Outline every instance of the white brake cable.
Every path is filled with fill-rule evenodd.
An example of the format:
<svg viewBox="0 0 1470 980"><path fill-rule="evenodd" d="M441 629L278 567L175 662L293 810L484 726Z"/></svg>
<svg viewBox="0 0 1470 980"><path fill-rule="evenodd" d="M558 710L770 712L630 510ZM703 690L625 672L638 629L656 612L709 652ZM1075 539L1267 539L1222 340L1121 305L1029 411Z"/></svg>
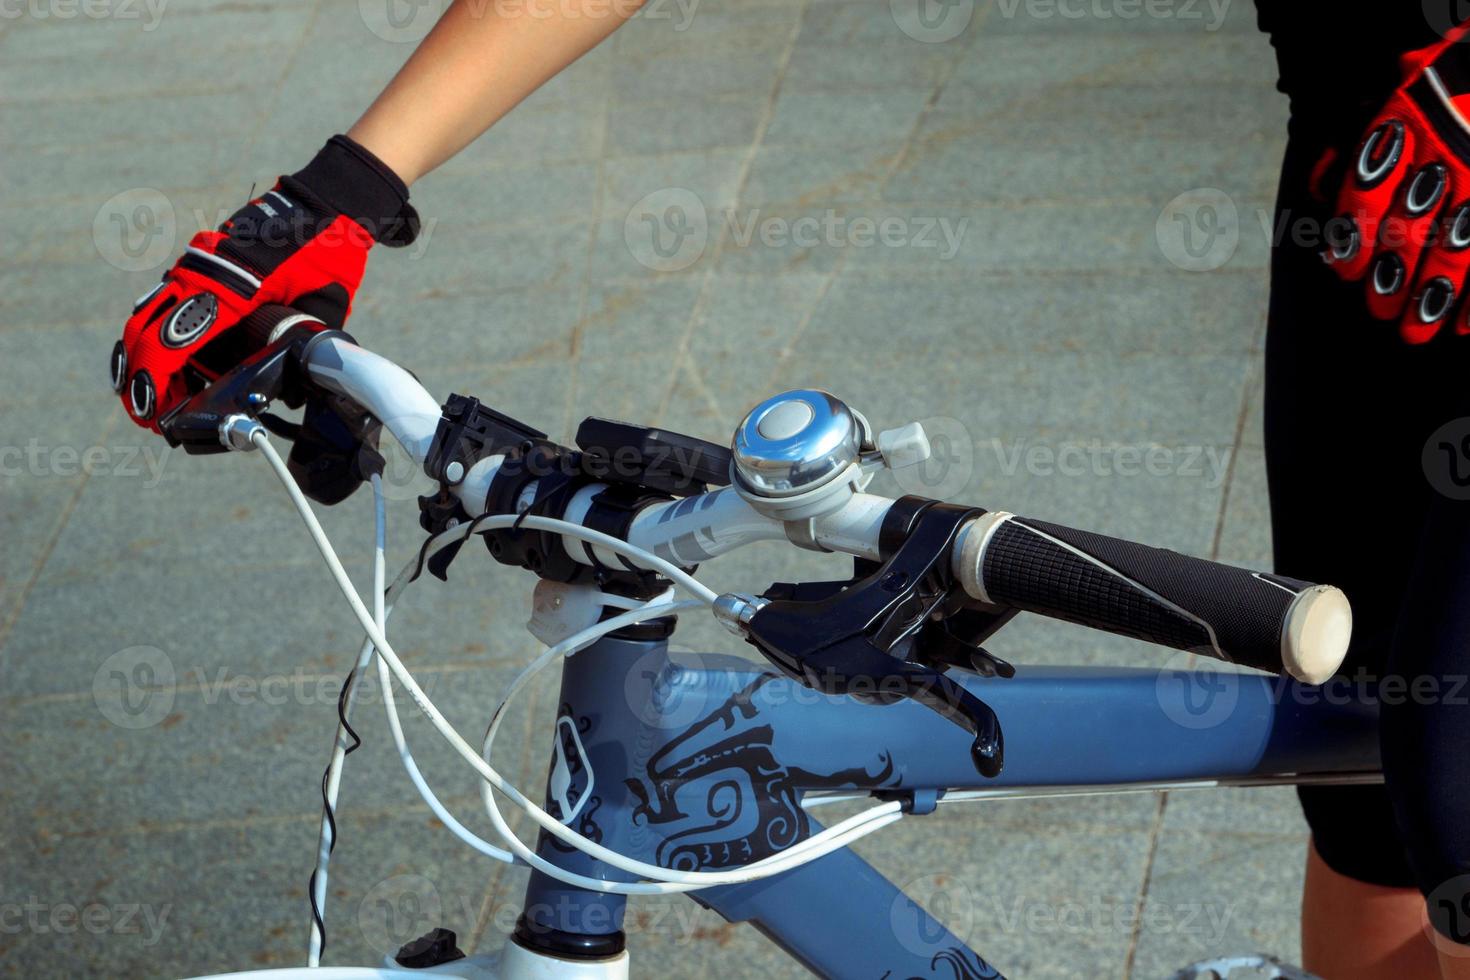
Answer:
<svg viewBox="0 0 1470 980"><path fill-rule="evenodd" d="M745 882L775 874L820 857L901 818L901 805L896 801L881 804L821 832L776 855L739 868L720 872L677 871L629 858L571 830L524 795L469 746L414 679L367 610L299 487L262 428L251 432L250 441L259 448L291 498L334 579L372 645L438 732L483 778L523 810L542 829L600 862L657 884L609 882L577 875L544 861L522 843L493 811L490 817L515 853L529 864L560 880L591 890L628 893L655 893ZM717 595L682 569L653 554L614 537L564 521L538 516L497 515L482 517L465 526L459 537L473 530L519 526L570 535L635 559L696 594L703 603L712 605ZM662 614L661 610L643 608L631 611L643 619ZM431 541L460 531L459 527Z"/></svg>
<svg viewBox="0 0 1470 980"><path fill-rule="evenodd" d="M348 725L359 682L372 656L373 646L365 644L344 681L343 700L331 757L323 786L323 814L319 831L317 862L311 881L313 914L310 927L307 967L318 968L325 943L324 927L330 856L336 842L335 812L345 758L349 750L348 738L353 735ZM379 629L386 629L384 602L386 511L379 473L373 473L371 482L374 495L375 525L373 575L374 612Z"/></svg>
<svg viewBox="0 0 1470 980"><path fill-rule="evenodd" d="M602 635L644 619L655 618L686 607L703 605L697 600L662 607L656 599L636 616L625 615L600 623L544 652L513 681L487 731L482 753L488 763L491 743L508 702L534 675L561 656L570 656ZM385 691L385 705L401 757L422 797L456 835L470 846L499 860L512 861L513 857L474 835L450 816L424 782L403 739L385 659L378 658L380 685ZM567 883L600 891L624 894L666 894L693 890L703 885L655 883L615 883L580 876L548 863L527 848L520 848L521 864L531 866ZM407 564L388 592L390 613L393 602L411 580L411 574L419 563L466 536L470 527L467 523L431 539L422 557ZM869 821L881 819L881 827L897 820L896 811L886 804L834 828L841 841L820 851L824 854L871 832L853 833ZM489 815L507 841L516 840L504 820L484 780L479 781ZM784 853L801 855L807 845L805 841Z"/></svg>

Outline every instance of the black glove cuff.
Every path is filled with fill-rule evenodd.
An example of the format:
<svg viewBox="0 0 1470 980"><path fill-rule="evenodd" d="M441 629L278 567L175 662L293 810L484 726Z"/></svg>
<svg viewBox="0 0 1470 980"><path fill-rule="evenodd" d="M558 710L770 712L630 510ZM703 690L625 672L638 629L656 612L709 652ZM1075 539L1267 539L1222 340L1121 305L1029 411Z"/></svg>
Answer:
<svg viewBox="0 0 1470 980"><path fill-rule="evenodd" d="M380 243L393 247L407 245L413 241L419 229L419 216L408 203L408 188L392 170L368 150L347 136L338 134L332 137L306 166L294 174L282 179L283 185L294 184L298 192L303 189L323 205L358 222Z"/></svg>

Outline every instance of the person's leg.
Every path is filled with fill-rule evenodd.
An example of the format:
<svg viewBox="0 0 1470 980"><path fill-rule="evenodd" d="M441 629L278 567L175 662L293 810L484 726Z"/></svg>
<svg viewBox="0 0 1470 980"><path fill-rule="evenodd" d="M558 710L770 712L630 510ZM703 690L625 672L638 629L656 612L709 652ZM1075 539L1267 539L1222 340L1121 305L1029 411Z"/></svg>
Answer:
<svg viewBox="0 0 1470 980"><path fill-rule="evenodd" d="M1422 930L1424 902L1417 889L1367 884L1332 870L1313 846L1308 849L1301 924L1303 967L1326 980L1358 980L1434 978L1438 956Z"/></svg>
<svg viewBox="0 0 1470 980"><path fill-rule="evenodd" d="M1419 542L1419 559L1407 591L1389 665L1395 689L1382 695L1381 719L1384 766L1388 789L1419 889L1427 898L1425 933L1439 950L1444 977L1470 978L1470 744L1470 489L1457 486L1454 480L1463 464L1461 436L1470 431L1465 409L1470 399L1456 399L1460 404L1426 420L1417 438L1426 448L1425 481L1435 488ZM1463 391L1464 372L1470 365L1470 352L1450 345L1470 338L1449 338L1439 353L1429 390ZM1439 422L1457 418L1460 430L1448 438L1436 433ZM1449 445L1449 455L1434 451Z"/></svg>

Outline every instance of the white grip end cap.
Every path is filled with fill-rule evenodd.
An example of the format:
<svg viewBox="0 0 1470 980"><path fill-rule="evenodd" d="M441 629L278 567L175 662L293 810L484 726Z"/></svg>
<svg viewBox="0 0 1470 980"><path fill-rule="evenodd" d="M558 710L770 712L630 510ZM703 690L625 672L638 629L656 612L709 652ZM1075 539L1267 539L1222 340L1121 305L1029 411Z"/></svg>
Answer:
<svg viewBox="0 0 1470 980"><path fill-rule="evenodd" d="M1330 586L1314 586L1299 593L1288 608L1281 638L1281 652L1284 669L1293 677L1308 684L1321 684L1336 673L1345 658L1352 632L1352 611L1347 597L1340 589Z"/></svg>

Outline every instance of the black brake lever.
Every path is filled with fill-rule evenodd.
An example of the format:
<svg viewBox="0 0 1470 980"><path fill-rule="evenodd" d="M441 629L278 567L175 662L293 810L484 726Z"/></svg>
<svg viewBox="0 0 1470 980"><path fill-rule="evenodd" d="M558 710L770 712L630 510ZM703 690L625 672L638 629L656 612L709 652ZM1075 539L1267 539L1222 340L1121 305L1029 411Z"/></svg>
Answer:
<svg viewBox="0 0 1470 980"><path fill-rule="evenodd" d="M305 321L293 326L174 409L159 422L160 429L171 446L182 446L188 454L208 454L224 452L231 448L221 440L222 425L228 417L239 415L255 418L275 400L286 398L299 404L305 388L302 366L309 348L327 336L351 339L341 331L329 330L316 321Z"/></svg>
<svg viewBox="0 0 1470 980"><path fill-rule="evenodd" d="M1003 733L992 708L925 660L926 632L962 610L950 559L960 528L983 511L943 504L930 504L916 516L902 545L874 572L846 588L821 597L807 598L787 587L775 588L753 614L740 620L741 632L773 663L806 686L827 693L883 701L907 696L974 734L970 755L978 772L987 777L997 776L1003 767ZM1005 677L1014 672L1010 666L972 645L994 674ZM967 619L960 624L964 633L986 625L991 633L1009 617L1001 613L998 622Z"/></svg>

